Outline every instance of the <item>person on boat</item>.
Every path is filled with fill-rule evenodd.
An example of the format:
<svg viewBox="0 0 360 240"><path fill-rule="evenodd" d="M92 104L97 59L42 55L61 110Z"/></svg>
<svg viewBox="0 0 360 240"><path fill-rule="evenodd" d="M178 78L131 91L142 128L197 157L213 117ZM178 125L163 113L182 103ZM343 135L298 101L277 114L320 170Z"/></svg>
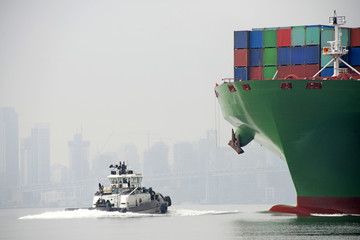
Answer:
<svg viewBox="0 0 360 240"><path fill-rule="evenodd" d="M104 188L103 184L102 186L100 182L99 184L99 192L102 193L103 193Z"/></svg>

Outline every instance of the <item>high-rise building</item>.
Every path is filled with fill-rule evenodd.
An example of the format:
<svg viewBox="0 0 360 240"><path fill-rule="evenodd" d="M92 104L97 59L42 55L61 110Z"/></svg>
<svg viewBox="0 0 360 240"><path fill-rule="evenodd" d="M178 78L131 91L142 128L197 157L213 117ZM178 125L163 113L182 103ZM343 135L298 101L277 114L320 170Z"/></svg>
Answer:
<svg viewBox="0 0 360 240"><path fill-rule="evenodd" d="M31 136L22 140L21 143L20 153L21 159L21 180L22 184L27 185L32 185L48 183L50 180L50 129L48 124L44 123L38 123L31 130Z"/></svg>
<svg viewBox="0 0 360 240"><path fill-rule="evenodd" d="M89 150L90 142L88 141L83 141L82 134L75 134L73 140L68 142L69 149L70 155L70 162L71 180L77 181L80 180L84 180L88 178L89 174Z"/></svg>
<svg viewBox="0 0 360 240"><path fill-rule="evenodd" d="M177 173L182 173L195 172L199 170L199 166L198 161L195 161L194 156L194 151L193 146L191 143L187 142L180 142L174 144L174 172Z"/></svg>
<svg viewBox="0 0 360 240"><path fill-rule="evenodd" d="M127 164L127 166L136 172L142 172L139 156L137 150L137 148L135 144L129 144L131 143L127 144L123 144L119 147L118 152L118 158L116 163L120 162L119 161L128 163Z"/></svg>
<svg viewBox="0 0 360 240"><path fill-rule="evenodd" d="M170 172L169 164L168 159L169 148L165 143L161 142L157 142L149 149L144 152L144 174L147 175L169 174Z"/></svg>
<svg viewBox="0 0 360 240"><path fill-rule="evenodd" d="M65 183L69 181L69 168L63 165L59 164L55 164L51 166L51 181L55 183Z"/></svg>
<svg viewBox="0 0 360 240"><path fill-rule="evenodd" d="M27 185L31 185L48 183L50 180L50 129L48 124L44 123L38 123L31 130L31 136L22 140L21 143L20 153L21 159L21 178L22 184Z"/></svg>
<svg viewBox="0 0 360 240"><path fill-rule="evenodd" d="M112 165L118 164L119 162L117 154L114 152L104 152L106 153L101 153L95 156L92 161L92 177L93 175L94 179L99 178L105 178L109 175L110 171L109 166Z"/></svg>
<svg viewBox="0 0 360 240"><path fill-rule="evenodd" d="M33 158L37 163L37 173L38 171L37 183L41 184L44 183L48 183L50 180L50 129L48 124L36 124L31 133L32 145L33 145L32 150L32 154Z"/></svg>
<svg viewBox="0 0 360 240"><path fill-rule="evenodd" d="M20 167L21 165L20 171L20 175L21 185L25 186L28 185L33 185L37 183L37 168L36 170L37 165L34 160L32 156L32 141L31 137L28 137L21 140L20 151Z"/></svg>
<svg viewBox="0 0 360 240"><path fill-rule="evenodd" d="M10 187L17 186L19 182L19 150L18 117L18 113L15 112L14 108L9 108L5 107L0 109L0 189L6 189Z"/></svg>

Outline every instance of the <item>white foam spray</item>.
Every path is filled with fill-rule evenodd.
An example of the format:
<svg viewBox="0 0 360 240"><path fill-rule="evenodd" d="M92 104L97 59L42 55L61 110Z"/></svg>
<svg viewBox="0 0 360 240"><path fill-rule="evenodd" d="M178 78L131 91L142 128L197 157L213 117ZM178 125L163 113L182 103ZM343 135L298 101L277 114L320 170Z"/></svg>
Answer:
<svg viewBox="0 0 360 240"><path fill-rule="evenodd" d="M37 219L81 219L81 218L85 219L108 218L130 218L153 217L180 216L194 216L211 215L234 214L239 213L239 211L224 211L202 210L175 209L170 210L165 214L156 214L136 213L126 212L128 213L114 212L110 212L94 210L80 209L79 210L69 211L56 211L46 212L39 214L33 215L29 215L18 218L22 220Z"/></svg>

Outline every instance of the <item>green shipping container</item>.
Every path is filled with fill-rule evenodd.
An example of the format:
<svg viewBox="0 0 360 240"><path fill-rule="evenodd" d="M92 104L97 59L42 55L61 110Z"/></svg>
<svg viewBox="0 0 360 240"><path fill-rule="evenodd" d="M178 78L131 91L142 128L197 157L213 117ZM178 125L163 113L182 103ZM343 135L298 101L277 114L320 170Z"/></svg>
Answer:
<svg viewBox="0 0 360 240"><path fill-rule="evenodd" d="M341 36L340 35L341 46L348 47L350 44L350 29L348 28L340 28Z"/></svg>
<svg viewBox="0 0 360 240"><path fill-rule="evenodd" d="M305 44L308 45L320 45L320 26L307 26L305 29Z"/></svg>
<svg viewBox="0 0 360 240"><path fill-rule="evenodd" d="M331 27L322 26L321 29L321 48L328 46L329 46L329 43L326 42L330 41L333 41L334 39L334 29L335 28Z"/></svg>
<svg viewBox="0 0 360 240"><path fill-rule="evenodd" d="M305 44L305 26L295 26L297 27L292 27L291 34L291 45L294 46L304 46Z"/></svg>
<svg viewBox="0 0 360 240"><path fill-rule="evenodd" d="M333 58L332 56L324 55L321 53L321 67L324 67L327 63L333 59ZM327 66L328 67L333 67L333 63L332 63Z"/></svg>
<svg viewBox="0 0 360 240"><path fill-rule="evenodd" d="M334 28L330 27L322 26L321 30L321 52L324 47L329 46L329 42L328 44L327 41L334 41L334 35L335 33ZM348 28L341 28L339 29L341 37L340 35L341 46L347 47L349 46L350 32ZM328 62L332 60L332 56L323 55L322 52L321 53L321 67L324 67ZM327 66L328 67L333 67L333 63L332 63Z"/></svg>
<svg viewBox="0 0 360 240"><path fill-rule="evenodd" d="M264 67L263 70L263 79L272 79L276 72L277 71L277 67L275 66L273 67Z"/></svg>
<svg viewBox="0 0 360 240"><path fill-rule="evenodd" d="M266 48L272 48L277 47L277 33L276 29L269 30L267 29L263 31L263 47Z"/></svg>
<svg viewBox="0 0 360 240"><path fill-rule="evenodd" d="M277 64L277 48L265 48L263 54L263 66L276 66Z"/></svg>

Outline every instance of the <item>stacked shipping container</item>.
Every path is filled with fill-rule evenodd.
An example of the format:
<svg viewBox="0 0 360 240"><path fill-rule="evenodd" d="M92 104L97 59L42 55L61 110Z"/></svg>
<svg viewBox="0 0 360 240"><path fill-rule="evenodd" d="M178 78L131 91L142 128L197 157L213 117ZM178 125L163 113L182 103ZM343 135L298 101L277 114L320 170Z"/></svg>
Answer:
<svg viewBox="0 0 360 240"><path fill-rule="evenodd" d="M252 31L234 31L234 78L242 81L253 80L272 79L278 70L277 78L281 79L290 74L294 74L301 78L310 78L329 62L333 58L322 54L322 48L329 45L327 41L333 41L334 37L334 30L333 26L316 25L312 26L301 26L282 28L253 29ZM341 45L349 48L349 53L342 58L351 65L360 69L360 28L341 28ZM321 74L321 76L331 76L333 73L332 63ZM346 66L342 63L341 67Z"/></svg>
<svg viewBox="0 0 360 240"><path fill-rule="evenodd" d="M360 28L352 28L350 31L350 47L348 56L349 64L353 66L360 72Z"/></svg>

